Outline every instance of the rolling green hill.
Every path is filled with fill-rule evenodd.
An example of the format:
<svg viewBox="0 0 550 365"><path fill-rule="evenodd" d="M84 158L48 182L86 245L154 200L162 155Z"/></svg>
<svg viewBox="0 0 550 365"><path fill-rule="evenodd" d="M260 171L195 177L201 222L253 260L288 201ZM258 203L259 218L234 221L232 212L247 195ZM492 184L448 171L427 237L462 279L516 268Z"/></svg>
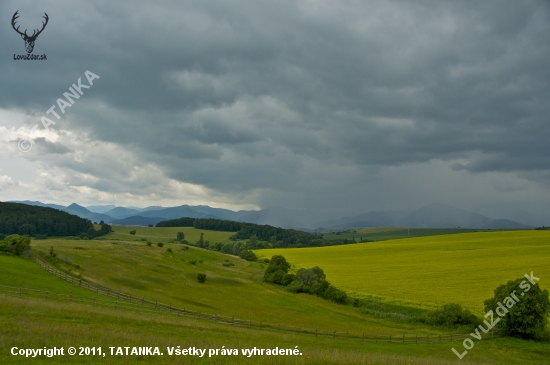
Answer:
<svg viewBox="0 0 550 365"><path fill-rule="evenodd" d="M167 243L162 247L135 240L142 238L164 242L182 229L138 228L135 236L129 234L130 227L116 227L111 239L91 240L47 239L32 242L33 252L57 267L77 277L135 296L205 313L225 315L267 324L284 324L301 328L333 330L341 332L337 338L280 332L274 328L258 330L161 313L157 315L74 303L58 303L51 300L20 298L0 294L0 363L27 364L29 359L9 355L10 347L77 346L159 346L165 351L166 346L198 347L205 348L299 347L303 357L247 357L239 356L208 358L124 356L120 357L36 358L33 363L85 363L125 364L144 363L165 364L180 363L203 364L310 364L449 365L459 361L449 348L461 348L461 343L397 343L362 341L358 338L345 339L342 333L374 335L429 335L435 340L439 334L449 334L454 330L372 316L350 305L338 305L310 295L289 293L282 287L262 282L262 262L247 262L236 257L175 243ZM499 232L485 235L479 233L409 239L333 247L279 250L295 267L310 267L313 261L324 269L329 280L339 287L344 287L345 273L353 268L353 264L368 259L371 269L380 261L394 264L390 268L396 275L372 275L361 286L371 288L390 284L390 278L401 279L402 292L407 292L407 285L424 293L422 276L415 275L414 269L409 276L404 267L397 271L403 256L418 261L418 266L428 273L434 267L427 264L436 258L447 266L446 253L466 263L474 256L460 256L476 248L479 259L473 262L480 270L487 271L500 265L512 252L517 263L502 274L507 277L530 258L536 274L547 248L547 236L539 236L530 232ZM549 343L539 343L507 338L487 338L477 342L461 364L540 364L550 357ZM29 259L11 256L0 256L0 262L4 275L0 275L0 285L18 286L83 295L98 295L53 276ZM472 282L473 291L456 290L455 298L468 298L483 281L476 280ZM188 229L186 236L198 238L202 231L207 239L213 232ZM196 273L207 273L207 281L203 285L197 282ZM520 242L524 251L514 247L507 241ZM48 259L50 247L54 247L57 257ZM361 275L355 275L359 280L348 282L359 287ZM418 255L412 255L411 244L417 247ZM259 254L272 254L273 250L259 250ZM422 297L412 297L422 305ZM465 278L477 278L472 273ZM441 290L435 284L434 291Z"/></svg>

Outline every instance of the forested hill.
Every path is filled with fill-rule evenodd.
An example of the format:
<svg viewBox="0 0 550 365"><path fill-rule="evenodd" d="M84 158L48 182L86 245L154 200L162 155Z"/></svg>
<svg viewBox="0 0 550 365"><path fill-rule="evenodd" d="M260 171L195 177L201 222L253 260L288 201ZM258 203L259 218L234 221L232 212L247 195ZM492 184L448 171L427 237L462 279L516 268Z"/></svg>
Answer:
<svg viewBox="0 0 550 365"><path fill-rule="evenodd" d="M231 238L235 240L243 239L248 239L255 235L259 240L270 242L273 247L298 247L321 246L348 243L347 240L338 240L333 241L323 240L322 234L316 234L290 229L279 228L267 225L260 225L249 223L215 219L195 218L182 218L159 222L156 227L193 227L199 229L221 231L238 232Z"/></svg>
<svg viewBox="0 0 550 365"><path fill-rule="evenodd" d="M27 205L25 204L0 202L0 235L18 234L23 235L34 236L38 234L52 236L74 236L88 233L94 230L92 223L88 220L56 209L44 207Z"/></svg>

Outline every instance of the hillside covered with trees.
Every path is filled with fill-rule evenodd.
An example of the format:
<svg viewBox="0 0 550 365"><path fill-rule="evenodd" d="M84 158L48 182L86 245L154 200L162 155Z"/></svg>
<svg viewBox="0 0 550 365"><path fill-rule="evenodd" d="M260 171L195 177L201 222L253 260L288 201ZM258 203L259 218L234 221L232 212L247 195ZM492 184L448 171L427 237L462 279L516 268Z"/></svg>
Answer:
<svg viewBox="0 0 550 365"><path fill-rule="evenodd" d="M34 206L24 204L0 202L0 235L3 236L15 234L30 236L84 236L91 238L111 232L110 225L102 224L100 231L95 230L91 221L79 217L56 209L46 207Z"/></svg>

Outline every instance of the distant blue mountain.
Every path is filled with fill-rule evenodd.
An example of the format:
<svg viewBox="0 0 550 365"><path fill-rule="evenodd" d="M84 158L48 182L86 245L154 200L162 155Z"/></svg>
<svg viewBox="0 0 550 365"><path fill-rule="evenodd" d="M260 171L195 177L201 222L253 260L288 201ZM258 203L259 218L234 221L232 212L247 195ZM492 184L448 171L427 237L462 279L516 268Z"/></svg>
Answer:
<svg viewBox="0 0 550 365"><path fill-rule="evenodd" d="M128 226L146 226L151 225L155 226L159 222L166 220L165 218L155 217L132 216L127 218L115 220L111 223L115 225Z"/></svg>
<svg viewBox="0 0 550 365"><path fill-rule="evenodd" d="M326 229L342 229L372 227L400 227L453 228L457 227L466 228L493 229L528 229L534 227L506 219L496 219L442 204L432 204L413 211L408 214L398 217L390 212L369 212L354 216L348 216L339 218L330 213L308 210L300 210L277 207L272 207L256 211L250 211L242 210L237 212L221 208L213 208L205 205L195 206L184 205L173 207L166 207L152 206L145 208L114 207L102 213L94 212L80 205L74 203L66 207L54 204L45 204L38 201L27 201L14 202L57 209L97 222L102 221L109 223L124 225L142 225L155 224L162 220L175 219L184 217L197 218L211 218L261 224L266 224L278 227L299 229L308 231ZM109 206L94 206L101 210Z"/></svg>

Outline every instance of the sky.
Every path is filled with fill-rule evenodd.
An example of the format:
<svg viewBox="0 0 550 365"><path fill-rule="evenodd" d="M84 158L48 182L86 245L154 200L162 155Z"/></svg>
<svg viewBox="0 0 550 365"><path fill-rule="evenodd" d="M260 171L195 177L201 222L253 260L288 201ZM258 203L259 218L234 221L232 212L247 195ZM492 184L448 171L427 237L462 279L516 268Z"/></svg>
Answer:
<svg viewBox="0 0 550 365"><path fill-rule="evenodd" d="M282 0L142 1L1 1L0 5L0 200L39 200L45 203L131 206L201 204L232 209L259 209L273 206L326 211L348 216L374 210L407 210L438 202L502 218L533 215L550 219L550 4L549 0L423 1ZM47 60L13 60L26 53L24 40L13 29L10 21L17 10L20 29L40 29L46 12L50 20L36 40L33 55L47 55ZM86 87L72 105L57 102L79 79ZM21 141L32 141L29 151L20 150ZM41 117L56 123L44 128ZM48 112L53 105L60 118Z"/></svg>

